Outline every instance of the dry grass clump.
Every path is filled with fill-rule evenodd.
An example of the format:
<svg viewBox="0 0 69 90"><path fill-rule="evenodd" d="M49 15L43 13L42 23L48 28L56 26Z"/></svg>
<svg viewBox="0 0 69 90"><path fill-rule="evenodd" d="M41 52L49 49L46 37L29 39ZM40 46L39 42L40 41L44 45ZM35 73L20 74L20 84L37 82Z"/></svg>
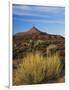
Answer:
<svg viewBox="0 0 69 90"><path fill-rule="evenodd" d="M26 57L24 57L18 66L18 68L14 71L13 76L13 84L15 85L30 84L43 83L43 80L50 80L54 78L55 77L56 78L60 76L60 73L62 69L61 61L59 55L57 53L53 55L48 57L44 57L38 53L34 54L35 53L28 53Z"/></svg>

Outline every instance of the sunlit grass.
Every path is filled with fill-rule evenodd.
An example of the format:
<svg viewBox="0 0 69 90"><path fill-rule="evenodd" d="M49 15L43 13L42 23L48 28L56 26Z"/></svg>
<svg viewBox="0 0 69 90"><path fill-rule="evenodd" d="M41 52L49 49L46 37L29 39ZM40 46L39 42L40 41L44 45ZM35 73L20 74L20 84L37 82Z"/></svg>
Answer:
<svg viewBox="0 0 69 90"><path fill-rule="evenodd" d="M48 80L59 77L60 75L60 73L62 69L61 61L59 56L58 53L54 54L55 55L43 57L41 54L37 53L33 54L35 53L29 53L26 55L27 56L23 58L18 66L18 68L14 71L13 78L13 83L14 85L27 84L31 84L42 83L44 79L45 80Z"/></svg>

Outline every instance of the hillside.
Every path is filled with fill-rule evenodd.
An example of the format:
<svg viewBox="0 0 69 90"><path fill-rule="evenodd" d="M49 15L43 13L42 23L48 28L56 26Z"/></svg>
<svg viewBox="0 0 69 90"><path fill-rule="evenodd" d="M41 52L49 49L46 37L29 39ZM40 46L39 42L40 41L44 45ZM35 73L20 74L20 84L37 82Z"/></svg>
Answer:
<svg viewBox="0 0 69 90"><path fill-rule="evenodd" d="M19 57L23 56L24 52L33 51L33 50L38 51L42 51L40 52L45 53L46 52L46 48L51 44L53 44L57 45L57 50L60 50L61 52L61 56L64 56L64 50L65 46L64 45L65 41L64 37L63 37L59 35L54 35L46 33L47 32L42 32L35 27L33 26L32 28L25 32L20 32L16 33L13 37L13 58L18 58L19 55Z"/></svg>
<svg viewBox="0 0 69 90"><path fill-rule="evenodd" d="M64 37L60 36L62 35L57 35L49 34L45 32L43 32L39 30L35 27L33 26L32 28L25 32L19 32L14 35L14 40L18 41L23 40L30 40L28 39L32 40L30 39L35 40L64 40Z"/></svg>

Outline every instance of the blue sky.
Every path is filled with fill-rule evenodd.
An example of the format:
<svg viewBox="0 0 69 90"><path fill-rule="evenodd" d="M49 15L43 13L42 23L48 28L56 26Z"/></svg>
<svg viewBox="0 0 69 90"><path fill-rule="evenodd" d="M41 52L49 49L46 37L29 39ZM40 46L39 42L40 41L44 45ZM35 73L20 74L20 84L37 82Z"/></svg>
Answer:
<svg viewBox="0 0 69 90"><path fill-rule="evenodd" d="M44 32L46 32L52 34L63 35L64 37L65 29L65 8L63 7L56 7L52 6L54 7L50 6L37 6L33 5L35 6L29 5L24 5L20 4L22 5L17 4L13 4L13 8L12 6L13 10L13 16L12 14L13 18L13 32L14 34L18 32L24 32L28 30L34 26L38 28L40 30Z"/></svg>

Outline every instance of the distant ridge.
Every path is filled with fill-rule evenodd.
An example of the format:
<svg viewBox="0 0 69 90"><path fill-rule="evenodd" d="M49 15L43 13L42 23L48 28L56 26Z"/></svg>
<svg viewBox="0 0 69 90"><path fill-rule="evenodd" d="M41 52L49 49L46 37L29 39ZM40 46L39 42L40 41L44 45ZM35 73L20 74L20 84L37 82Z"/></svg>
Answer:
<svg viewBox="0 0 69 90"><path fill-rule="evenodd" d="M47 34L49 33L42 32L34 26L33 27L25 32L19 32L15 34L19 36L21 35L26 34Z"/></svg>
<svg viewBox="0 0 69 90"><path fill-rule="evenodd" d="M32 28L25 32L20 32L15 34L14 36L16 40L22 40L26 38L27 39L40 40L63 40L65 38L63 36L59 35L47 34L49 33L43 32L41 31L34 26Z"/></svg>
<svg viewBox="0 0 69 90"><path fill-rule="evenodd" d="M28 29L27 33L33 33L31 34L36 33L40 33L40 31L34 26L29 30Z"/></svg>

